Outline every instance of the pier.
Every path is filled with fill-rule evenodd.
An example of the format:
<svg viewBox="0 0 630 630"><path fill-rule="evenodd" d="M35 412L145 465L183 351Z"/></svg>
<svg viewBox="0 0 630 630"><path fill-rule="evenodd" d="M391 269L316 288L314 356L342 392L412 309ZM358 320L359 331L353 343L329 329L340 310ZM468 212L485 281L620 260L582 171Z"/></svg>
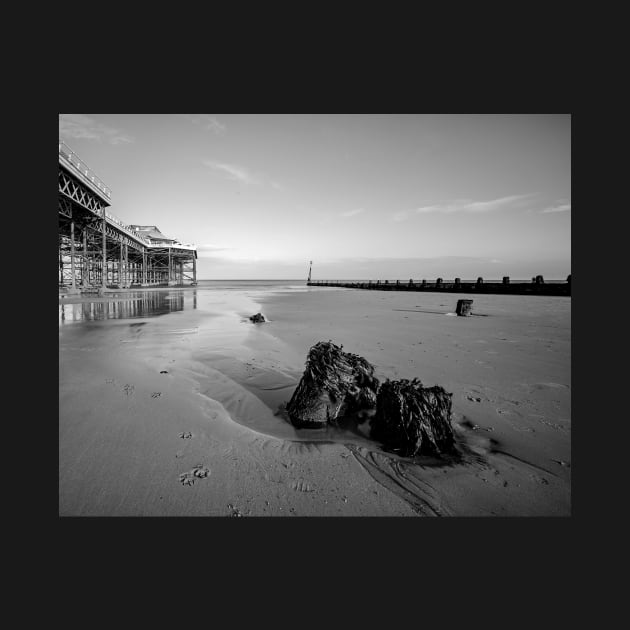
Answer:
<svg viewBox="0 0 630 630"><path fill-rule="evenodd" d="M569 275L565 281L554 280L545 282L543 277L539 275L528 281L521 280L511 281L509 277L503 277L502 281L494 280L486 281L480 277L475 281L456 278L452 280L446 280L439 278L431 281L410 279L406 281L394 280L374 281L317 281L307 280L307 286L318 287L335 287L385 291L419 291L482 294L507 294L530 295L571 296L571 276Z"/></svg>
<svg viewBox="0 0 630 630"><path fill-rule="evenodd" d="M111 290L163 286L196 286L196 270L197 250L195 245L182 243L161 233L157 226L125 224L107 209L111 206L111 191L65 142L59 142L59 192L58 196L59 276L59 294L87 293L100 294Z"/></svg>

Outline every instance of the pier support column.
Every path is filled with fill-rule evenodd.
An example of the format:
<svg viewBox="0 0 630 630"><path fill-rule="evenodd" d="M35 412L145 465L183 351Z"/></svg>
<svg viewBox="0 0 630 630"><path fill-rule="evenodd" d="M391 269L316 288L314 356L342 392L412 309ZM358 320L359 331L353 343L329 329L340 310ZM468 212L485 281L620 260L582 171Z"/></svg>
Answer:
<svg viewBox="0 0 630 630"><path fill-rule="evenodd" d="M143 249L143 260L142 267L143 265L142 279L142 283L145 284L147 283L147 255L146 250Z"/></svg>
<svg viewBox="0 0 630 630"><path fill-rule="evenodd" d="M172 264L171 249L169 246L168 253L168 277L167 284L168 282L169 284L172 279Z"/></svg>
<svg viewBox="0 0 630 630"><path fill-rule="evenodd" d="M196 258L194 254L193 255L193 282L195 283L197 282L196 273Z"/></svg>
<svg viewBox="0 0 630 630"><path fill-rule="evenodd" d="M102 251L102 282L102 286L104 290L106 287L106 237L106 215L105 206L102 209Z"/></svg>
<svg viewBox="0 0 630 630"><path fill-rule="evenodd" d="M86 287L88 275L88 269L87 246L87 229L88 228L84 227L83 232L83 255L82 272L82 276L81 281L82 287Z"/></svg>
<svg viewBox="0 0 630 630"><path fill-rule="evenodd" d="M76 289L75 272L75 244L74 223L73 219L70 226L71 240L71 271L72 281L71 283L72 289Z"/></svg>
<svg viewBox="0 0 630 630"><path fill-rule="evenodd" d="M129 285L129 273L128 250L128 244L126 243L124 244L125 260L124 267L123 286L128 287Z"/></svg>

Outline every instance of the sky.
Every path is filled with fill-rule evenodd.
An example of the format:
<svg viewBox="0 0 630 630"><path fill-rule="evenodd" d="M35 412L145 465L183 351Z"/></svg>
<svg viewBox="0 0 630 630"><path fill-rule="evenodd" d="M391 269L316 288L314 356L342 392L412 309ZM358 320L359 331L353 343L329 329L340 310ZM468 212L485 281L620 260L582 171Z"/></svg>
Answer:
<svg viewBox="0 0 630 630"><path fill-rule="evenodd" d="M197 279L304 279L313 260L312 279L471 279L530 278L565 279L571 270L571 115L375 115L59 114L59 138L70 146L112 191L110 212L127 224L156 225L166 236L198 245Z"/></svg>

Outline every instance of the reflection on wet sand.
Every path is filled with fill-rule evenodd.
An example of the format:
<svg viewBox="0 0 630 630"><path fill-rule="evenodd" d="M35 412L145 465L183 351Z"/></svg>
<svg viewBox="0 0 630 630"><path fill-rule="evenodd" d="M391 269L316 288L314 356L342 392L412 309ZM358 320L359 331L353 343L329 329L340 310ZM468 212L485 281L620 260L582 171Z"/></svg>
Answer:
<svg viewBox="0 0 630 630"><path fill-rule="evenodd" d="M184 310L184 294L171 294L164 292L150 292L142 293L131 294L125 300L119 301L86 302L75 304L59 304L59 323L113 319L139 318L156 316ZM196 293L193 297L193 308L197 309Z"/></svg>

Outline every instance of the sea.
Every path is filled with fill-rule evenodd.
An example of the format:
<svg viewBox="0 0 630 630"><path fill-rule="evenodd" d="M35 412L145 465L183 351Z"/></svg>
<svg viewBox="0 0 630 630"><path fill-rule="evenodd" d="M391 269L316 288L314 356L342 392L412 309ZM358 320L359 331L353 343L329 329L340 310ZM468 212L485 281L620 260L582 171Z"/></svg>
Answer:
<svg viewBox="0 0 630 630"><path fill-rule="evenodd" d="M197 286L200 289L240 290L260 290L271 289L294 290L298 291L307 290L306 282L304 279L268 280L260 280L245 279L241 280L199 280Z"/></svg>

